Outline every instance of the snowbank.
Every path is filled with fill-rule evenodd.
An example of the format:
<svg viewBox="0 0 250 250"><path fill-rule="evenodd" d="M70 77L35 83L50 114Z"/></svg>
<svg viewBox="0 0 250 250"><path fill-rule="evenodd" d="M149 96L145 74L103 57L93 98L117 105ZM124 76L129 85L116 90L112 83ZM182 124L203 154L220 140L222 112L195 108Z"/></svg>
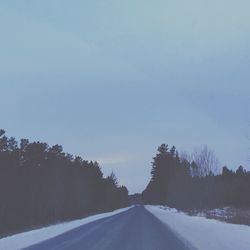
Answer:
<svg viewBox="0 0 250 250"><path fill-rule="evenodd" d="M188 242L199 250L237 250L250 250L250 227L242 225L237 225L225 223L211 219L207 219L202 217L190 216L183 213L179 212L175 209L170 209L162 207L156 206L145 206L148 211L154 215L164 223L168 225L176 234L188 241Z"/></svg>
<svg viewBox="0 0 250 250"><path fill-rule="evenodd" d="M58 224L50 226L44 228L18 234L4 238L0 239L0 249L3 250L18 250L49 239L59 235L65 232L88 223L104 218L112 216L126 211L130 209L132 207L128 207L128 208L119 209L112 212L100 214L69 222Z"/></svg>

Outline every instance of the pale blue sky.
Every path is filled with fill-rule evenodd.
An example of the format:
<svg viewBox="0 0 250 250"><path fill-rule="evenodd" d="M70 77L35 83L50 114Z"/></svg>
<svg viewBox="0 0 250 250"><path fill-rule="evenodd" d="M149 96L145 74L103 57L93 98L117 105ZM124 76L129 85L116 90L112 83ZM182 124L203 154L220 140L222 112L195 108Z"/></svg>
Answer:
<svg viewBox="0 0 250 250"><path fill-rule="evenodd" d="M250 132L250 118L249 114L250 98L250 2L246 0L175 1L161 0L148 1L136 0L121 1L45 0L41 1L23 0L8 1L2 0L0 4L0 49L0 84L1 96L0 101L1 127L7 130L9 136L24 137L53 144L58 143L64 146L65 151L91 159L100 161L105 174L115 170L121 184L127 185L131 192L142 191L149 179L150 173L150 163L158 145L162 143L174 144L180 150L192 151L194 147L206 144L215 150L222 164L234 168L241 164L250 170L248 159L250 142L246 139Z"/></svg>

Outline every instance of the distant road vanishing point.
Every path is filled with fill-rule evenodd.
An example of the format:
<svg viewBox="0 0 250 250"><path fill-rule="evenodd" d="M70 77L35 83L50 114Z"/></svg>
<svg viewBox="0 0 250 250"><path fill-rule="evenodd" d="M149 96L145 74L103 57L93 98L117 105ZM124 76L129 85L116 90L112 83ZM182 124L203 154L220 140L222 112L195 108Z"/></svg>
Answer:
<svg viewBox="0 0 250 250"><path fill-rule="evenodd" d="M56 237L24 249L28 250L190 250L195 249L182 239L181 239L165 225L144 208L144 206L136 206L128 210L119 214L92 222L69 231Z"/></svg>

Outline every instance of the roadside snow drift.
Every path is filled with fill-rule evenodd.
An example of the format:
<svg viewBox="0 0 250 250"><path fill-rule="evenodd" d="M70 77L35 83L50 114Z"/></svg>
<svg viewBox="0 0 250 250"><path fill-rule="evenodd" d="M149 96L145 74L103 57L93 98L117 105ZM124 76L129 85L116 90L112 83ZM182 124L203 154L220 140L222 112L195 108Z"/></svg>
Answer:
<svg viewBox="0 0 250 250"><path fill-rule="evenodd" d="M189 216L181 212L179 212L175 209L165 208L167 207L151 206L145 206L148 211L150 212L164 223L181 238L186 240L192 245L199 250L250 250L250 226L229 224L218 221L212 219L208 219L201 217L193 216Z"/></svg>
<svg viewBox="0 0 250 250"><path fill-rule="evenodd" d="M30 231L18 234L4 238L0 239L0 249L3 250L19 250L24 248L38 243L49 239L59 235L73 229L91 222L108 217L124 212L130 209L132 207L128 207L128 208L119 209L112 212L107 213L99 214L81 219L54 225L43 228Z"/></svg>

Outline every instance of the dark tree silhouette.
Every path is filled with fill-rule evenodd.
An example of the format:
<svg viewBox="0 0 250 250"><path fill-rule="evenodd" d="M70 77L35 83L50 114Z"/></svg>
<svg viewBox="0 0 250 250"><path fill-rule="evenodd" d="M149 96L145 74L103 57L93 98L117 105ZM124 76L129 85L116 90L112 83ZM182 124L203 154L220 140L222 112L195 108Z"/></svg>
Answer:
<svg viewBox="0 0 250 250"><path fill-rule="evenodd" d="M7 138L4 130L0 130L0 234L2 235L61 221L75 219L91 214L127 206L128 202L128 192L126 187L118 185L117 179L113 173L105 179L98 163L84 160L80 156L74 157L69 154L63 152L63 148L59 145L55 145L51 147L48 144L40 142L30 142L26 139L21 139L19 143L13 137Z"/></svg>
<svg viewBox="0 0 250 250"><path fill-rule="evenodd" d="M241 166L235 171L229 170L225 165L222 170L222 174L216 174L211 171L217 163L217 160L214 156L213 152L205 148L204 155L203 153L198 155L199 163L194 162L195 158L191 162L184 158L180 159L175 147L173 147L169 150L167 145L163 144L158 149L157 155L153 158L151 174L151 180L142 194L145 202L151 204L167 204L167 205L179 208L210 208L224 206L229 206L250 207L250 198L249 194L250 190L250 172L248 172ZM199 169L201 165L203 169Z"/></svg>

